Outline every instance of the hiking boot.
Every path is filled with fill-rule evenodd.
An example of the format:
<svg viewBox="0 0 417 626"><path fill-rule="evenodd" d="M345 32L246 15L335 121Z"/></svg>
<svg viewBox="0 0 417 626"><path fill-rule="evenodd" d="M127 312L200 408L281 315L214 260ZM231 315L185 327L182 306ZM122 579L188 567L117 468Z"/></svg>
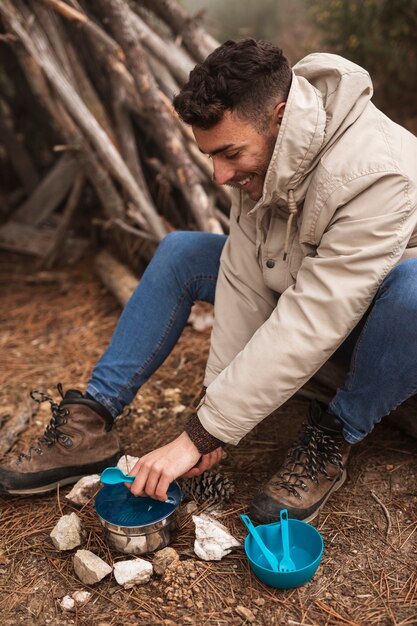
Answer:
<svg viewBox="0 0 417 626"><path fill-rule="evenodd" d="M69 390L63 395L62 386L57 386L63 400L57 405L50 397L35 392L32 397L39 402L50 401L52 417L43 434L29 450L15 458L0 464L0 492L11 494L26 494L43 493L55 489L58 485L62 486L76 482L83 476L101 472L104 468L116 464L120 456L120 448L118 436L112 429L113 419L107 409L94 400L85 398L79 390Z"/></svg>
<svg viewBox="0 0 417 626"><path fill-rule="evenodd" d="M314 400L309 407L308 423L304 424L298 440L288 452L283 464L253 501L250 510L251 517L262 523L278 522L281 509L287 509L289 517L309 521L315 518L331 494L342 486L346 478L346 464L351 446L343 439L341 420L325 411L325 406Z"/></svg>

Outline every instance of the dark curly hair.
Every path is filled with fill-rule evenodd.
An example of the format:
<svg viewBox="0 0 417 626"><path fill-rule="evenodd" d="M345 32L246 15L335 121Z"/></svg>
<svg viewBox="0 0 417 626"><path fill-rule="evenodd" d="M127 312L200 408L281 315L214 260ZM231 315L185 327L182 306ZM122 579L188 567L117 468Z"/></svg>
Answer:
<svg viewBox="0 0 417 626"><path fill-rule="evenodd" d="M174 108L185 123L204 129L209 129L219 122L226 110L234 111L239 117L252 123L260 132L265 129L276 104L286 100L291 85L292 73L289 63L281 50L268 42L248 38L238 41L228 40L211 53L204 62L197 65L191 72L188 81L173 101Z"/></svg>

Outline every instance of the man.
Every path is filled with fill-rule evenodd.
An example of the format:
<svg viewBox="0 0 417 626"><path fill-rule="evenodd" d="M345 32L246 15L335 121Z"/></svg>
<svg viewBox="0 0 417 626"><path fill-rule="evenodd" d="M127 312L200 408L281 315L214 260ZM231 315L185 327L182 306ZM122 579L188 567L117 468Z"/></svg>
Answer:
<svg viewBox="0 0 417 626"><path fill-rule="evenodd" d="M173 233L163 241L121 317L111 343L94 370L85 396L75 390L68 391L59 405L52 403L53 418L43 437L28 453L0 469L0 482L5 492L24 493L46 490L112 463L118 452L118 439L111 429L112 421L170 352L185 325L193 300L215 301L215 319L204 383L207 389L183 433L172 442L142 457L134 469L133 493L165 499L169 482L181 475L195 476L220 461L224 444L235 444L276 407L282 406L339 348L355 347L347 380L327 407L313 401L302 432L279 469L252 502L251 513L260 522L276 521L282 508L301 520L315 517L331 493L343 484L350 446L364 438L378 421L417 390L417 286L416 138L384 116L371 102L372 84L366 71L345 59L330 54L311 54L291 69L281 50L268 43L247 39L223 44L195 69L173 104L183 120L192 126L199 149L212 160L215 180L234 188L229 238L205 233Z"/></svg>

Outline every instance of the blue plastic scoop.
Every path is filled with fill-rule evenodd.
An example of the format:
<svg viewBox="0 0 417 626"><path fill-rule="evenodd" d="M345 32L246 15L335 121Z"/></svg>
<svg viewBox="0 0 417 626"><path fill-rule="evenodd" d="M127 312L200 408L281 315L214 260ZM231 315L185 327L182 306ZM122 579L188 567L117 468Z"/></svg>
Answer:
<svg viewBox="0 0 417 626"><path fill-rule="evenodd" d="M278 572L279 567L277 558L265 545L263 541L249 517L246 515L241 514L240 516L242 520L248 529L251 535L268 562L273 572Z"/></svg>
<svg viewBox="0 0 417 626"><path fill-rule="evenodd" d="M133 483L137 476L126 475L120 468L116 467L108 467L101 473L100 480L103 484L110 485L114 485L122 483ZM172 496L168 496L168 499L164 502L167 503L177 505L178 503L176 499Z"/></svg>

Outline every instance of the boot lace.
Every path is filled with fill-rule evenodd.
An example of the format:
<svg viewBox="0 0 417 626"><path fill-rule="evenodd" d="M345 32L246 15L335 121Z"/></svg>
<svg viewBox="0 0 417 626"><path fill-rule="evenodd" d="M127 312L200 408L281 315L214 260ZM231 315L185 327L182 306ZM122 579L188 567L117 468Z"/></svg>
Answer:
<svg viewBox="0 0 417 626"><path fill-rule="evenodd" d="M33 453L40 455L43 454L43 446L50 447L54 445L58 442L69 448L72 444L71 438L67 435L59 430L59 427L67 423L67 418L69 410L57 403L49 396L40 391L35 390L30 392L30 397L39 404L49 401L52 417L45 429L44 433L37 441L37 445L31 446L27 452L18 454L17 462L31 458ZM64 396L63 389L60 382L57 387L62 399Z"/></svg>
<svg viewBox="0 0 417 626"><path fill-rule="evenodd" d="M299 440L288 452L287 457L279 471L274 478L273 483L274 487L283 488L296 497L302 499L299 490L308 491L306 480L318 485L320 474L330 481L335 479L329 475L326 468L329 463L343 470L342 455L337 441L312 424L303 424L303 429Z"/></svg>

